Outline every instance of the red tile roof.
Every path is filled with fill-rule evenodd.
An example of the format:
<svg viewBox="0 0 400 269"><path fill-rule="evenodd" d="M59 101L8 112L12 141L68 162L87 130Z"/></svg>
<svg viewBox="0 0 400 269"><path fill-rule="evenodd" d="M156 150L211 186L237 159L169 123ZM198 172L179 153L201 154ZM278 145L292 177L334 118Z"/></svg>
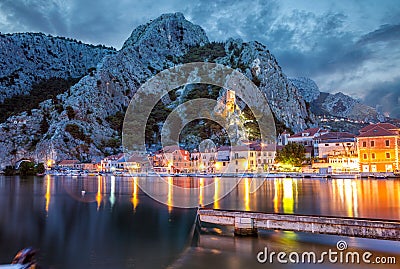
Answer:
<svg viewBox="0 0 400 269"><path fill-rule="evenodd" d="M398 135L398 131L396 134L396 131L385 129L378 125L376 125L372 127L374 128L370 128L366 131L359 133L361 134L356 137L369 137L386 136L391 136Z"/></svg>
<svg viewBox="0 0 400 269"><path fill-rule="evenodd" d="M369 131L374 128L377 127L384 128L382 129L389 130L399 130L400 128L392 124L388 123L379 123L375 124L372 124L368 125L358 131L361 133Z"/></svg>

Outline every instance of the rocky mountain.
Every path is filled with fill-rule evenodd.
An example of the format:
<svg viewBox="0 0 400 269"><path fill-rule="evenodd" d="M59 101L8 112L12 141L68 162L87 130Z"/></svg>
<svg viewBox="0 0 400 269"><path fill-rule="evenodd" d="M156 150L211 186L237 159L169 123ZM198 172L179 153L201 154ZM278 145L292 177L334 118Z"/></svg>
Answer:
<svg viewBox="0 0 400 269"><path fill-rule="evenodd" d="M81 77L86 74L90 68L95 68L104 56L113 54L116 50L102 46L96 46L84 44L79 41L58 37L54 37L38 33L19 33L15 34L0 34L0 104L5 98L9 98L15 95L25 94L29 94L32 84L54 77L67 79Z"/></svg>
<svg viewBox="0 0 400 269"><path fill-rule="evenodd" d="M299 131L314 124L316 118L308 109L306 103L297 90L282 71L277 61L265 46L257 42L246 42L230 39L222 44L219 53L211 52L212 57L199 55L210 46L207 36L202 28L187 21L181 13L163 15L156 19L135 29L119 51L112 53L104 52L104 57L95 68L67 91L41 103L39 109L33 109L8 118L6 122L0 124L0 153L2 166L24 157L32 157L43 162L49 159L77 158L81 160L87 160L116 152L121 142L119 132L126 107L139 86L156 73L160 71L191 59L195 55L205 60L210 60L236 68L241 71L253 81L267 97L270 106L279 125L283 128ZM32 71L44 65L41 60L34 60L28 70L21 73L28 77L32 76ZM8 56L2 55L0 59L5 62ZM56 52L44 48L47 54ZM58 72L68 74L68 70ZM18 86L18 80L14 80L14 84ZM53 69L53 63L47 64Z"/></svg>
<svg viewBox="0 0 400 269"><path fill-rule="evenodd" d="M380 122L385 120L384 116L375 109L360 102L360 101L353 98L340 92L332 94L320 91L316 83L312 79L300 77L302 78L291 78L290 80L297 88L303 97L311 106L311 110L315 115L328 117L345 118L349 120L360 122Z"/></svg>

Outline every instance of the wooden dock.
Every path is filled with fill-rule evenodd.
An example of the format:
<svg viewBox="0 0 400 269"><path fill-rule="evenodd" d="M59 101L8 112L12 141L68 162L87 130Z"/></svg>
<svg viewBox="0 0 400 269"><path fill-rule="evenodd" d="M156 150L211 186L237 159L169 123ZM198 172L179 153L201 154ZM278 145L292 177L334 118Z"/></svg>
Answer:
<svg viewBox="0 0 400 269"><path fill-rule="evenodd" d="M201 222L212 223L212 224L234 226L235 235L257 235L258 229L271 230L280 230L304 232L339 235L342 236L359 237L379 239L400 241L400 221L392 220L386 220L342 217L335 217L308 215L267 213L240 211L218 210L204 208L200 208L198 211Z"/></svg>

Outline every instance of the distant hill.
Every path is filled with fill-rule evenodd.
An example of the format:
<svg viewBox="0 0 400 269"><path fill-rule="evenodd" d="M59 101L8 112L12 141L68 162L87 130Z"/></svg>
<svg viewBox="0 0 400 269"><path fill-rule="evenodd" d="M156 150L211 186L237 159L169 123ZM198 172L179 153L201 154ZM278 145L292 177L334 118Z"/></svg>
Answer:
<svg viewBox="0 0 400 269"><path fill-rule="evenodd" d="M290 80L296 87L309 105L311 110L320 120L320 125L325 125L328 127L342 131L349 131L355 133L363 126L371 122L381 122L385 121L384 115L378 112L376 109L362 103L360 101L353 98L340 92L333 94L325 92L321 92L315 82L309 78L299 77L301 78L290 78Z"/></svg>

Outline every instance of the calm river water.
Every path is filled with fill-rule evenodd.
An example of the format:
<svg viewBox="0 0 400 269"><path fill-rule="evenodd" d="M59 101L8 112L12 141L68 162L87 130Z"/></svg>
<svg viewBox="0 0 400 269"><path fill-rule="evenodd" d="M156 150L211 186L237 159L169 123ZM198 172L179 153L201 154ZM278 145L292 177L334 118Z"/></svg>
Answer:
<svg viewBox="0 0 400 269"><path fill-rule="evenodd" d="M41 178L0 177L0 264L9 263L18 250L31 245L40 250L38 260L48 268L62 269L70 268L275 268L400 268L400 242L300 233L277 231L263 231L258 238L233 237L230 230L211 228L193 239L193 226L196 216L196 209L174 208L170 189L165 190L165 205L150 198L134 183L141 179L123 177L93 177L79 178L46 176ZM256 192L251 192L251 179L242 179L237 187L223 198L207 206L213 208L336 216L361 217L400 220L400 180L300 179L281 178L277 179L266 179ZM368 251L379 257L395 257L397 265L331 263L327 260L322 264L300 264L258 263L256 258L258 253L267 247L269 251L301 252L312 251L319 253L331 249L337 251L336 244L340 240L346 240L349 250L361 253ZM198 199L199 204L224 189L224 179L170 178L170 182L176 185L212 184L213 192L198 192L193 199Z"/></svg>

